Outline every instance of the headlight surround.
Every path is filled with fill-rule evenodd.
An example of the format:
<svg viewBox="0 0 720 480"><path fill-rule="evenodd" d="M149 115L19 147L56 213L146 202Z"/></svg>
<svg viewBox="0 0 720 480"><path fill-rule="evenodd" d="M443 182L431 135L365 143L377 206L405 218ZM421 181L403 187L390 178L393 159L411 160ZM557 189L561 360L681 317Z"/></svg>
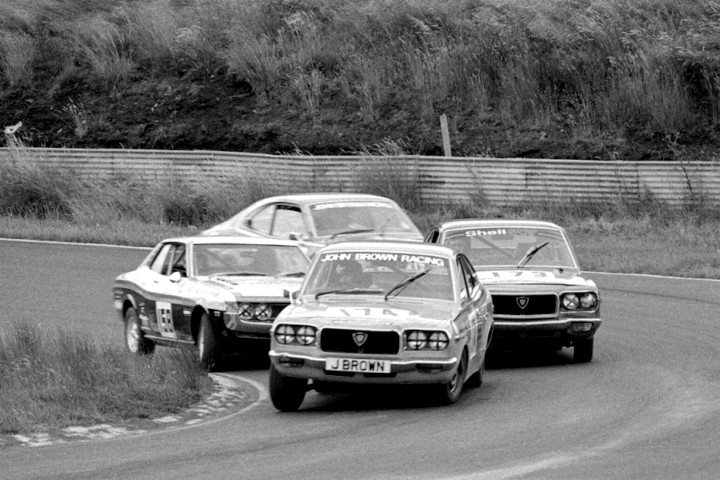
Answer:
<svg viewBox="0 0 720 480"><path fill-rule="evenodd" d="M599 302L597 294L594 292L573 292L563 294L562 299L562 305L565 310L576 311L578 310L583 311L593 310L597 308Z"/></svg>
<svg viewBox="0 0 720 480"><path fill-rule="evenodd" d="M433 330L429 331L417 330L410 330L405 332L405 339L406 349L415 351L422 350L442 351L447 349L450 342L448 334L446 332Z"/></svg>
<svg viewBox="0 0 720 480"><path fill-rule="evenodd" d="M286 345L293 344L307 346L311 346L315 344L317 339L317 329L312 326L307 326L303 325L297 326L282 324L276 327L274 331L274 339L280 344Z"/></svg>
<svg viewBox="0 0 720 480"><path fill-rule="evenodd" d="M424 348L427 344L427 336L425 332L416 330L406 332L406 341L407 347L411 350L420 350Z"/></svg>

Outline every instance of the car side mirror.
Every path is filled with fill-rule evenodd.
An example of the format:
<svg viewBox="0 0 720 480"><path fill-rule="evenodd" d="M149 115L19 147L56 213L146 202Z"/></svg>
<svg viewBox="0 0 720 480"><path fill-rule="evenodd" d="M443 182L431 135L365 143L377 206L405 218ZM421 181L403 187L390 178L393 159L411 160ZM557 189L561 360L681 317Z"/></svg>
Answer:
<svg viewBox="0 0 720 480"><path fill-rule="evenodd" d="M174 271L169 277L169 281L173 283L178 283L183 277L182 273L179 271Z"/></svg>

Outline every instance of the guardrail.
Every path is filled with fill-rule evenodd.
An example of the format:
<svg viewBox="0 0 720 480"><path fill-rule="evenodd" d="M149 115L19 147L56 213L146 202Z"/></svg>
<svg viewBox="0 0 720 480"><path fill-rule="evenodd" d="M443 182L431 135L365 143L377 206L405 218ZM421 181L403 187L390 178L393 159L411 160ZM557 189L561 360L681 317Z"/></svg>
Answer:
<svg viewBox="0 0 720 480"><path fill-rule="evenodd" d="M254 175L272 179L277 186L290 188L300 182L313 185L316 190L353 191L357 188L358 171L363 168L392 168L392 172L403 172L419 186L423 199L432 204L467 201L480 196L495 205L508 205L530 201L610 201L622 198L632 201L646 195L676 205L698 200L720 203L720 162L670 162L604 161L454 157L399 156L395 157L331 156L286 156L208 151L175 151L100 149L11 148L0 148L0 159L8 161L19 158L37 164L71 169L84 177L102 177L116 175L128 175L149 182L171 175L192 179L203 176L219 178Z"/></svg>

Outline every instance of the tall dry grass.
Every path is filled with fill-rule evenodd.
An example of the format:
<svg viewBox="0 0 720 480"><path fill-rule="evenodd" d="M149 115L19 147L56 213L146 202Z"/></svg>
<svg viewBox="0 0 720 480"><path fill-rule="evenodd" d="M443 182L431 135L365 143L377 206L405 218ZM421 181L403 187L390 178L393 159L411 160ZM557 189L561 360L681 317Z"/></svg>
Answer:
<svg viewBox="0 0 720 480"><path fill-rule="evenodd" d="M716 122L720 111L720 59L715 46L720 30L720 11L712 0L677 1L563 0L537 1L487 0L448 2L437 0L244 0L152 0L141 2L70 0L36 0L25 3L13 0L0 24L0 49L4 50L1 82L8 88L18 88L41 69L111 85L126 82L133 75L203 79L219 74L244 83L258 96L304 113L306 119L317 120L338 111L361 115L366 122L401 111L409 118L432 122L444 112L462 124L488 118L531 126L562 120L571 135L595 131L615 132L627 128L670 134L690 128L699 121Z"/></svg>
<svg viewBox="0 0 720 480"><path fill-rule="evenodd" d="M53 331L24 321L6 324L0 331L0 405L0 434L28 433L40 428L49 429L141 418L151 419L175 413L197 401L211 391L212 383L205 370L201 368L194 352L174 349L163 355L142 358L131 355L120 347L99 346L81 335L68 333L59 328Z"/></svg>

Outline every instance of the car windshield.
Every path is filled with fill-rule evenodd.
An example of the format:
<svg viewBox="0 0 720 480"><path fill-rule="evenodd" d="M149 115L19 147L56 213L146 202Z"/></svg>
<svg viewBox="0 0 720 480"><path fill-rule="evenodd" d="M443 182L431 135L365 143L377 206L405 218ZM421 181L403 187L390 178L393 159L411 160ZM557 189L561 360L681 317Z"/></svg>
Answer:
<svg viewBox="0 0 720 480"><path fill-rule="evenodd" d="M454 300L453 287L448 258L428 255L420 255L412 253L352 251L344 252L322 253L309 275L303 294L316 296L337 294L358 295L380 295L386 299L396 297L409 297L448 300Z"/></svg>
<svg viewBox="0 0 720 480"><path fill-rule="evenodd" d="M294 246L227 244L195 244L193 251L196 276L218 275L257 276L303 276L309 265L309 261L299 248Z"/></svg>
<svg viewBox="0 0 720 480"><path fill-rule="evenodd" d="M417 229L409 218L393 203L377 201L347 201L316 204L310 207L311 214L318 237L328 236L335 237L360 233L374 232L385 233L418 233Z"/></svg>
<svg viewBox="0 0 720 480"><path fill-rule="evenodd" d="M567 240L561 231L548 228L482 227L458 229L446 232L443 243L466 254L476 269L500 268L526 268L541 267L564 268L578 268Z"/></svg>

